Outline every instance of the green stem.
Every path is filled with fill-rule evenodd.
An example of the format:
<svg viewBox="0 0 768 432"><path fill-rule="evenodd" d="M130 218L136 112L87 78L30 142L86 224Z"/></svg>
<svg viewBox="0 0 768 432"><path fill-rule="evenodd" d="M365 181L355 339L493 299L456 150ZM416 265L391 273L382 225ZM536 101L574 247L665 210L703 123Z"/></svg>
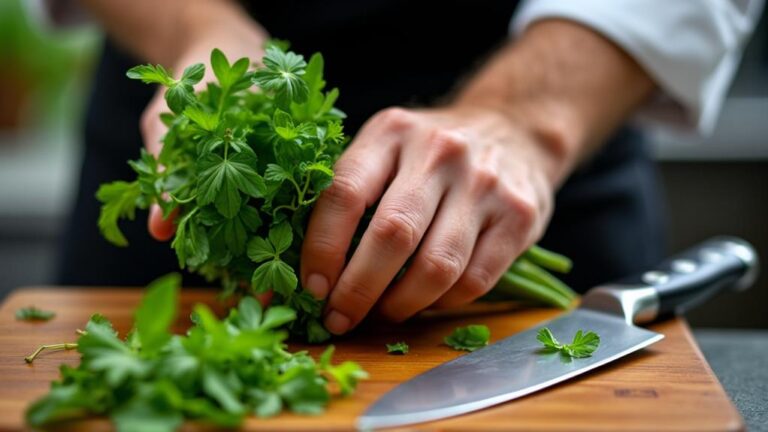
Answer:
<svg viewBox="0 0 768 432"><path fill-rule="evenodd" d="M501 278L494 289L508 296L525 298L533 300L549 305L556 306L565 310L571 304L571 300L563 296L559 293L529 279L513 270L508 270Z"/></svg>
<svg viewBox="0 0 768 432"><path fill-rule="evenodd" d="M544 269L524 258L518 258L513 264L511 268L515 270L519 274L523 275L527 278L550 288L558 292L558 293L571 300L577 297L577 294L568 286Z"/></svg>
<svg viewBox="0 0 768 432"><path fill-rule="evenodd" d="M532 245L523 255L524 257L536 264L549 270L556 271L562 273L568 273L572 267L572 262L568 257L550 251L536 245Z"/></svg>
<svg viewBox="0 0 768 432"><path fill-rule="evenodd" d="M37 356L45 350L67 350L74 349L78 347L78 343L62 343L58 344L43 345L39 347L30 355L24 358L26 362L31 364L36 358Z"/></svg>

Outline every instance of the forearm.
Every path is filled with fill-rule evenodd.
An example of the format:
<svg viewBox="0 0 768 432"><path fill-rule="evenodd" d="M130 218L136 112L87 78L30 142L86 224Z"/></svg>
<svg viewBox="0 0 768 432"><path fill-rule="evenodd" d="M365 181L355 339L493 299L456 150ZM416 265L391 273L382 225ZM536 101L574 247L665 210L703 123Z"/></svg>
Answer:
<svg viewBox="0 0 768 432"><path fill-rule="evenodd" d="M654 88L654 82L637 63L617 46L593 31L576 23L560 20L546 20L534 25L518 40L501 49L468 83L457 96L455 103L495 107L507 114L538 138L547 157L545 169L554 186L563 181L579 161L596 149L605 138L626 119L631 112L648 97Z"/></svg>
<svg viewBox="0 0 768 432"><path fill-rule="evenodd" d="M260 51L262 42L267 38L266 31L249 17L236 2L228 0L82 0L89 9L119 43L143 61L173 66L179 62L181 56L193 46L209 52L214 46L209 46L214 40L225 49L229 41L252 41L254 51ZM247 54L227 52L232 57Z"/></svg>

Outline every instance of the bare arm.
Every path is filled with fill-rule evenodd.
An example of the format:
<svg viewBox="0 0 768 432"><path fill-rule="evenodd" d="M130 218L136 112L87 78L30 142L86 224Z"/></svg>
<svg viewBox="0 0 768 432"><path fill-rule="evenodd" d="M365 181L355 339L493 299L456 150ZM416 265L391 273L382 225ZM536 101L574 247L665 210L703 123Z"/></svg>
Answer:
<svg viewBox="0 0 768 432"><path fill-rule="evenodd" d="M229 0L83 0L83 2L118 42L135 55L145 61L174 67L179 61L181 56L193 46L202 45L213 47L227 44L236 39L247 41L263 41L267 33L246 14L236 2ZM227 52L231 57L239 54Z"/></svg>
<svg viewBox="0 0 768 432"><path fill-rule="evenodd" d="M332 333L343 333L352 328L374 307L385 317L399 322L430 306L451 307L471 301L489 291L515 258L542 235L552 210L554 192L581 159L585 157L649 95L655 84L631 58L602 36L575 23L550 20L534 25L518 40L503 48L478 72L448 106L423 110L387 109L371 118L336 165L336 175L333 185L323 194L312 214L302 253L302 282L316 297L329 297L325 324ZM378 202L377 211L348 265L345 261L346 252L364 209ZM401 279L390 286L402 265L412 256L411 264Z"/></svg>
<svg viewBox="0 0 768 432"><path fill-rule="evenodd" d="M579 161L597 149L614 129L622 123L654 90L655 84L642 68L628 55L613 43L581 25L563 20L546 20L533 25L519 40L504 47L468 84L454 102L460 105L487 106L506 113L532 132L556 157L552 164L554 180L562 181Z"/></svg>

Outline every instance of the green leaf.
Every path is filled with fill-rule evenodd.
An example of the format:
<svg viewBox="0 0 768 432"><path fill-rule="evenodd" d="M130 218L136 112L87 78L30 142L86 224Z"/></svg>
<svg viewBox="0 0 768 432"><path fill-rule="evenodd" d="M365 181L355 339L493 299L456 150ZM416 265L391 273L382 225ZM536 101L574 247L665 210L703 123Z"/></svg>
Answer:
<svg viewBox="0 0 768 432"><path fill-rule="evenodd" d="M264 90L274 93L274 99L278 106L287 108L291 102L300 103L304 102L308 96L308 88L306 83L302 78L305 72L306 63L303 57L292 52L284 52L273 46L267 49L263 61L265 67L258 70L253 74L253 82Z"/></svg>
<svg viewBox="0 0 768 432"><path fill-rule="evenodd" d="M186 107L196 102L192 86L183 82L174 84L166 90L164 97L168 106L175 114L182 114Z"/></svg>
<svg viewBox="0 0 768 432"><path fill-rule="evenodd" d="M547 327L540 329L537 335L537 340L543 344L546 349L557 351L555 350L559 350L563 347Z"/></svg>
<svg viewBox="0 0 768 432"><path fill-rule="evenodd" d="M262 306L256 299L247 296L240 300L237 310L238 312L237 316L239 327L245 329L257 329L261 326L262 314Z"/></svg>
<svg viewBox="0 0 768 432"><path fill-rule="evenodd" d="M104 380L110 387L115 388L130 378L142 378L149 370L149 365L141 360L136 353L131 351L125 343L119 340L110 326L90 321L85 328L86 333L78 339L78 350L82 355L83 368L103 374Z"/></svg>
<svg viewBox="0 0 768 432"><path fill-rule="evenodd" d="M233 414L241 414L245 411L245 407L240 401L238 394L240 385L235 375L228 376L210 367L204 370L202 378L202 387L206 394L218 402L221 407L227 412Z"/></svg>
<svg viewBox="0 0 768 432"><path fill-rule="evenodd" d="M276 329L296 319L296 312L292 309L286 306L272 306L267 310L263 321L259 327L263 329Z"/></svg>
<svg viewBox="0 0 768 432"><path fill-rule="evenodd" d="M288 222L283 222L270 229L268 237L270 242L274 247L275 250L278 255L283 253L291 246L293 239L293 230Z"/></svg>
<svg viewBox="0 0 768 432"><path fill-rule="evenodd" d="M243 78L247 71L250 61L246 58L241 58L232 65L230 66L229 62L223 52L217 49L213 49L211 56L211 64L215 75L223 89L231 89L237 86L239 81Z"/></svg>
<svg viewBox="0 0 768 432"><path fill-rule="evenodd" d="M141 65L133 67L126 72L126 76L131 79L138 79L145 83L160 84L167 86L175 85L175 80L171 77L169 72L161 65L154 65L149 64L145 65Z"/></svg>
<svg viewBox="0 0 768 432"><path fill-rule="evenodd" d="M318 320L314 319L310 319L307 323L307 341L310 343L320 343L328 340L331 336L329 332L325 328Z"/></svg>
<svg viewBox="0 0 768 432"><path fill-rule="evenodd" d="M268 164L265 173L265 179L269 181L281 182L287 179L292 179L292 176L290 172L281 166L276 164Z"/></svg>
<svg viewBox="0 0 768 432"><path fill-rule="evenodd" d="M87 405L87 400L91 395L86 394L83 388L75 383L65 385L60 385L52 387L49 393L41 399L33 403L27 410L25 417L27 422L34 427L38 427L55 421L78 417L82 415L83 407Z"/></svg>
<svg viewBox="0 0 768 432"><path fill-rule="evenodd" d="M157 353L167 343L171 336L169 330L176 318L181 276L173 273L153 281L147 288L135 315L135 326L141 345L141 353L152 354Z"/></svg>
<svg viewBox="0 0 768 432"><path fill-rule="evenodd" d="M30 307L21 308L15 311L15 316L17 320L30 321L47 321L53 318L56 314L52 311L48 311L40 309L34 306L28 306Z"/></svg>
<svg viewBox="0 0 768 432"><path fill-rule="evenodd" d="M220 213L227 218L232 218L239 212L242 201L238 190L248 195L256 197L263 196L266 192L264 181L254 170L255 158L245 153L239 153L226 160L217 154L210 154L198 161L198 168L201 172L198 182L198 205L205 205L213 202Z"/></svg>
<svg viewBox="0 0 768 432"><path fill-rule="evenodd" d="M284 262L280 260L271 260L262 264L254 271L251 282L252 287L256 292L261 293L271 290L283 295L287 295L293 292L297 288L298 281L294 270Z"/></svg>
<svg viewBox="0 0 768 432"><path fill-rule="evenodd" d="M351 361L347 361L335 366L331 362L332 356L335 348L331 345L325 351L321 356L320 361L320 367L334 379L338 384L342 394L347 395L352 393L356 387L359 380L368 379L368 374L356 363Z"/></svg>
<svg viewBox="0 0 768 432"><path fill-rule="evenodd" d="M128 242L119 228L117 223L120 218L127 218L133 220L135 216L135 211L141 192L138 181L131 182L117 181L110 183L101 185L96 195L97 199L102 203L98 224L100 231L105 238L112 243L118 246L127 246Z"/></svg>
<svg viewBox="0 0 768 432"><path fill-rule="evenodd" d="M277 391L293 412L301 414L318 414L322 412L323 408L328 402L330 396L323 379L317 375L314 367L310 365L305 365L299 364L288 369L279 379L280 383Z"/></svg>
<svg viewBox="0 0 768 432"><path fill-rule="evenodd" d="M283 407L282 405L282 401L278 393L271 391L266 391L259 389L249 389L248 393L251 399L251 403L254 407L254 414L259 417L265 418L274 416L280 413Z"/></svg>
<svg viewBox="0 0 768 432"><path fill-rule="evenodd" d="M161 405L152 400L141 397L136 397L111 414L111 418L115 425L118 432L168 432L177 430L183 422L183 417L180 412Z"/></svg>
<svg viewBox="0 0 768 432"><path fill-rule="evenodd" d="M386 344L387 352L391 354L407 354L409 351L409 347L407 343L400 341L402 342L397 342L393 344Z"/></svg>
<svg viewBox="0 0 768 432"><path fill-rule="evenodd" d="M184 269L187 265L194 266L198 266L204 263L208 259L210 251L210 245L208 236L204 227L198 223L193 211L182 217L178 223L174 239L170 246L176 251L180 267Z"/></svg>
<svg viewBox="0 0 768 432"><path fill-rule="evenodd" d="M184 84L192 86L196 84L202 80L204 76L205 72L205 66L201 63L197 63L186 68L183 73L180 81Z"/></svg>
<svg viewBox="0 0 768 432"><path fill-rule="evenodd" d="M211 132L215 131L219 123L218 115L215 113L203 111L202 107L192 106L187 106L182 113L193 122L206 131Z"/></svg>
<svg viewBox="0 0 768 432"><path fill-rule="evenodd" d="M459 327L454 330L452 334L444 338L444 343L449 346L457 350L474 351L487 345L488 345L490 337L490 331L488 327L484 325L470 325L465 327Z"/></svg>
<svg viewBox="0 0 768 432"><path fill-rule="evenodd" d="M253 237L248 244L248 257L253 261L257 263L270 259L275 258L277 254L272 244L262 237Z"/></svg>
<svg viewBox="0 0 768 432"><path fill-rule="evenodd" d="M546 351L558 351L562 354L569 357L578 358L590 357L600 344L600 337L595 333L590 331L585 333L581 330L578 330L570 344L561 344L555 337L549 329L545 327L539 330L537 336L537 340L543 344Z"/></svg>

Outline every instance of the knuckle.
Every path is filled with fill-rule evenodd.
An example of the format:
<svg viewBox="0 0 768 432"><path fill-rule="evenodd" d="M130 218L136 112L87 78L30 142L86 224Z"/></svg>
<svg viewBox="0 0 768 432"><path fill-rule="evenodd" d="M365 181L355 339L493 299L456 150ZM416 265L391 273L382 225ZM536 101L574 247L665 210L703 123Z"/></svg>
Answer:
<svg viewBox="0 0 768 432"><path fill-rule="evenodd" d="M511 192L513 191L504 191L501 195L501 200L508 217L515 221L516 229L526 231L533 227L538 217L539 212L539 208L535 200L532 195L527 195Z"/></svg>
<svg viewBox="0 0 768 432"><path fill-rule="evenodd" d="M388 128L394 130L403 130L409 127L413 124L413 113L403 108L397 107L391 107L381 111L376 115L376 119L384 124Z"/></svg>
<svg viewBox="0 0 768 432"><path fill-rule="evenodd" d="M436 168L445 164L466 159L469 152L469 141L462 133L455 131L440 128L434 130L430 133L426 143L429 149L430 159L427 165Z"/></svg>
<svg viewBox="0 0 768 432"><path fill-rule="evenodd" d="M451 285L458 280L463 269L463 261L461 257L450 249L436 249L426 253L423 258L422 264L425 275L428 279L437 282L441 285Z"/></svg>
<svg viewBox="0 0 768 432"><path fill-rule="evenodd" d="M500 183L500 176L498 172L488 167L480 166L472 169L471 174L471 190L475 193L482 195L485 195L497 189Z"/></svg>
<svg viewBox="0 0 768 432"><path fill-rule="evenodd" d="M337 172L330 187L322 193L335 207L344 208L353 208L357 206L364 205L364 193L354 169L337 169Z"/></svg>
<svg viewBox="0 0 768 432"><path fill-rule="evenodd" d="M400 212L390 212L373 219L371 223L372 234L376 240L382 243L390 245L394 249L415 249L419 240L418 229L418 225L414 217L408 212L398 211Z"/></svg>
<svg viewBox="0 0 768 432"><path fill-rule="evenodd" d="M308 237L304 244L305 249L304 250L316 257L321 257L326 260L343 260L345 253L343 248L335 238L329 236L325 233L316 233L313 237Z"/></svg>
<svg viewBox="0 0 768 432"><path fill-rule="evenodd" d="M468 301L471 301L484 295L491 289L495 282L492 278L491 274L485 269L477 268L467 272L462 281L461 288Z"/></svg>
<svg viewBox="0 0 768 432"><path fill-rule="evenodd" d="M346 281L340 290L340 295L338 301L334 302L333 308L338 310L357 323L368 311L377 300L377 296L369 287L362 283Z"/></svg>

